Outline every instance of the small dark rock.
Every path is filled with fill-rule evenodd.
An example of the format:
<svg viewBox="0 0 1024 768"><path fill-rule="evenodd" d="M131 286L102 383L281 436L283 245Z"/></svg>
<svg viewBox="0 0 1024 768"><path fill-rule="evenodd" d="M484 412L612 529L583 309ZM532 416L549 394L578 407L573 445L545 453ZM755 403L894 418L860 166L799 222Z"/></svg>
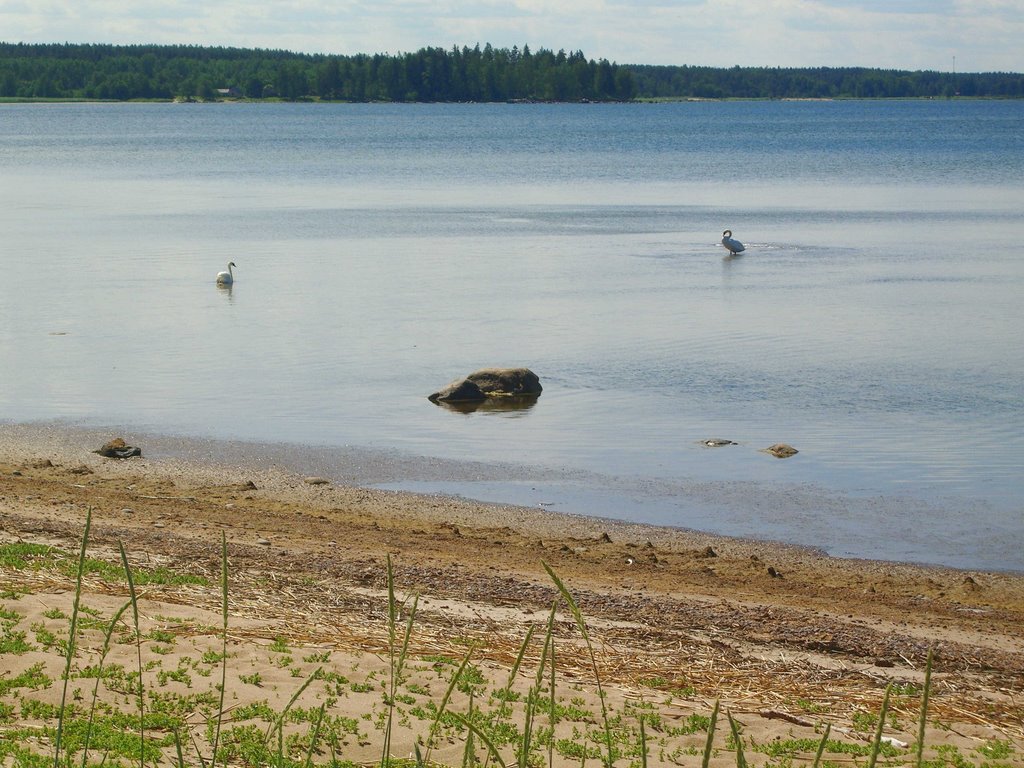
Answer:
<svg viewBox="0 0 1024 768"><path fill-rule="evenodd" d="M122 459L142 456L141 448L137 447L128 446L122 438L114 438L106 443L99 449L93 452L108 458Z"/></svg>

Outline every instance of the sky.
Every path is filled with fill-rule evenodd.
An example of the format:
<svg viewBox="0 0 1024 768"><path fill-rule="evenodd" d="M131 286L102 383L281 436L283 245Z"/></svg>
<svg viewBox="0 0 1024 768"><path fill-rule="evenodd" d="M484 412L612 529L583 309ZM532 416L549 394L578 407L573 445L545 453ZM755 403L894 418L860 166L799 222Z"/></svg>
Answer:
<svg viewBox="0 0 1024 768"><path fill-rule="evenodd" d="M895 69L971 72L1024 70L1024 0L587 0L0 0L0 41L36 43L188 44L281 49L306 53L344 54L413 52L421 48L484 45L580 50L590 59L605 59L622 64L813 67L818 66L859 66Z"/></svg>

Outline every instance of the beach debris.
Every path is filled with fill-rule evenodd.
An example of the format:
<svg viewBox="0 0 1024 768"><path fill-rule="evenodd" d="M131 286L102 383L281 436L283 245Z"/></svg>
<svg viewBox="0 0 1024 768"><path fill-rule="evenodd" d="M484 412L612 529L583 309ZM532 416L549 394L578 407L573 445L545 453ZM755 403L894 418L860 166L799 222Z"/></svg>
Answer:
<svg viewBox="0 0 1024 768"><path fill-rule="evenodd" d="M788 458L798 453L798 450L790 445L783 443L777 443L762 450L778 458Z"/></svg>
<svg viewBox="0 0 1024 768"><path fill-rule="evenodd" d="M803 717L797 716L781 710L766 709L759 712L761 717L769 719L781 719L801 726L814 728L818 725L815 722Z"/></svg>
<svg viewBox="0 0 1024 768"><path fill-rule="evenodd" d="M322 485L328 485L332 482L325 478L317 476L312 476L304 478L304 482L309 485L317 486Z"/></svg>
<svg viewBox="0 0 1024 768"><path fill-rule="evenodd" d="M703 440L702 443L707 447L721 447L731 445L737 445L738 443L727 439L715 438Z"/></svg>
<svg viewBox="0 0 1024 768"><path fill-rule="evenodd" d="M268 547L271 545L271 541L265 538L259 538L256 543L261 546L265 546Z"/></svg>
<svg viewBox="0 0 1024 768"><path fill-rule="evenodd" d="M493 398L536 398L541 394L542 388L538 376L528 368L490 368L480 369L463 378L455 380L427 397L431 402L438 403L477 402Z"/></svg>
<svg viewBox="0 0 1024 768"><path fill-rule="evenodd" d="M122 438L118 437L109 441L93 452L108 458L123 459L133 457L141 457L142 453L141 448L129 446Z"/></svg>
<svg viewBox="0 0 1024 768"><path fill-rule="evenodd" d="M782 574L776 570L773 566L768 566L767 571L768 575L773 578L782 578Z"/></svg>

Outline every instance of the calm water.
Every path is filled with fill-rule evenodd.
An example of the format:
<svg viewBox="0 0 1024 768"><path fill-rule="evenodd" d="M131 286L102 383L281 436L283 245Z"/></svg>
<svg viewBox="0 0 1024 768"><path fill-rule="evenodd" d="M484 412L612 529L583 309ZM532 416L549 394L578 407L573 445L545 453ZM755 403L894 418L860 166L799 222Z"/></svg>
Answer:
<svg viewBox="0 0 1024 768"><path fill-rule="evenodd" d="M743 102L641 105L0 105L0 420L116 427L138 433L236 442L210 451L326 473L339 480L448 493L564 511L802 543L843 555L1024 571L1024 102ZM457 376L490 365L527 365L541 376L545 394L527 410L459 413L432 405L425 396ZM717 242L727 227L749 248L730 260ZM212 277L231 260L238 265L232 291L216 289ZM758 451L784 441L801 451L783 462ZM708 450L700 440L729 437L740 445Z"/></svg>

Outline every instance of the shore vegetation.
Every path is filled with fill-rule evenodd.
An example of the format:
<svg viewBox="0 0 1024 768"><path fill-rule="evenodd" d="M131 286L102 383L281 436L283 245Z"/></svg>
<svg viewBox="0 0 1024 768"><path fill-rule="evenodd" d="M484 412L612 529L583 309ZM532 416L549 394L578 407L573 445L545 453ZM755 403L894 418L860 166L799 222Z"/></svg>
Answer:
<svg viewBox="0 0 1024 768"><path fill-rule="evenodd" d="M512 665L500 673L473 656L477 649L470 643L462 656L411 652L420 596L399 591L390 557L385 568L386 602L379 614L387 640L376 667L355 663L344 674L333 666L329 649L295 658L293 640L279 635L256 651L270 666L287 670L294 683L263 697L265 682L258 672L241 672L256 662L241 659L240 629L231 626L230 562L226 537L222 532L220 576L215 586L203 577L132 564L122 542L116 560L105 564L88 554L92 510L88 510L78 554L48 545L0 544L4 575L0 606L4 671L0 678L0 764L22 766L203 766L354 768L367 765L365 748L379 749L379 768L442 766L524 768L593 763L608 768L715 764L835 767L847 762L936 768L973 765L961 753L924 758L932 661L929 655L923 686L909 692L887 687L878 713L864 712L860 729L868 738L833 738L831 725L820 723L819 737L758 742L717 699L709 713L676 721L654 696L612 702L602 685L599 643L570 588L549 565L543 564L556 590L547 619L528 629ZM145 584L175 586L192 583L216 588L221 598L220 623L214 626L191 618L153 615L140 589ZM16 576L45 572L69 580L70 610L51 607L26 631L21 628L29 604L54 602L53 595ZM892 696L913 697L918 706L918 740L913 746L885 736ZM975 750L982 766L1002 768L1016 755L1011 741L989 741ZM560 658L581 659L589 677L562 673ZM88 604L100 594L119 594L109 613ZM363 693L353 715L339 713L338 700ZM19 659L40 649L50 659L22 664Z"/></svg>

